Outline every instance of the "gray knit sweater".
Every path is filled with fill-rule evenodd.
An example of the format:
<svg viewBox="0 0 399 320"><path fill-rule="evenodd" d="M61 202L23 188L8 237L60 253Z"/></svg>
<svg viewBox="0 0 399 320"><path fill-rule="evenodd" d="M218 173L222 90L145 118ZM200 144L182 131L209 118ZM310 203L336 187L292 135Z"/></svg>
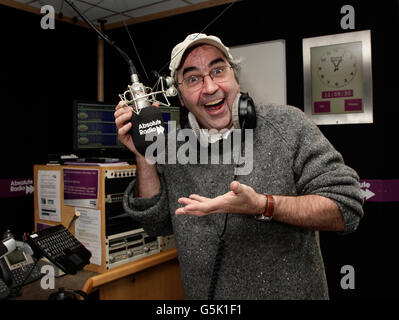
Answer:
<svg viewBox="0 0 399 320"><path fill-rule="evenodd" d="M352 232L356 229L363 214L362 207L363 202L356 172L344 164L342 157L309 119L298 108L278 105L257 106L257 127L254 132L252 173L238 177L238 181L252 187L256 192L277 195L298 195L315 194L327 197L335 201L342 212L346 227L344 233ZM215 292L215 299L328 299L328 290L322 257L318 240L318 232L273 221L267 223L257 221L250 215L229 214L224 238L226 243ZM200 217L181 215L175 217L174 212L179 206L177 198L195 193L212 198L227 192L234 175L234 164L177 164L157 165L161 183L161 191L151 199L134 198L134 180L127 189L124 198L124 207L127 214L140 223L150 235L175 234L184 290L186 299L206 299L213 268L219 237L223 229L225 214L216 214Z"/></svg>

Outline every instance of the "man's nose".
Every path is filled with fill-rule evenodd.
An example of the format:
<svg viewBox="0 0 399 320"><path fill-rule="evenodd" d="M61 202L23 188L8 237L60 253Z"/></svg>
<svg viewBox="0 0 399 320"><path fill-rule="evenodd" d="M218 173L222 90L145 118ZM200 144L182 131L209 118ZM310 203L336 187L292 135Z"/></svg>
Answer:
<svg viewBox="0 0 399 320"><path fill-rule="evenodd" d="M203 92L208 94L212 94L218 90L218 86L214 81L209 75L205 75L203 79Z"/></svg>

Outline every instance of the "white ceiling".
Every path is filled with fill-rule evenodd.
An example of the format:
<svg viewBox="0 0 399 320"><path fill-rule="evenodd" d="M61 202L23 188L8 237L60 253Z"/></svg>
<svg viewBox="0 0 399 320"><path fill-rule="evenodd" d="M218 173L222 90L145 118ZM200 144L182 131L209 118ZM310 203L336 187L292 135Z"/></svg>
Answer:
<svg viewBox="0 0 399 320"><path fill-rule="evenodd" d="M97 23L99 19L105 19L107 24L123 21L136 18L141 18L153 14L161 13L170 10L196 5L202 3L211 2L207 0L74 0L74 4L92 21ZM14 0L32 7L39 8L45 5L51 5L55 8L55 13L61 13L66 17L72 18L78 16L76 12L63 0Z"/></svg>

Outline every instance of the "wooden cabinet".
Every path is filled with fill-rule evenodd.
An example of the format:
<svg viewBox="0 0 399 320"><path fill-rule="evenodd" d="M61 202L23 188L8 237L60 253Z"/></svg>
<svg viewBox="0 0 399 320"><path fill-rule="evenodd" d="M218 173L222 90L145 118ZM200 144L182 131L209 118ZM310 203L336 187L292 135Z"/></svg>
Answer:
<svg viewBox="0 0 399 320"><path fill-rule="evenodd" d="M98 192L97 203L94 209L100 211L101 217L100 235L101 241L101 264L88 264L84 269L99 274L87 280L84 288L88 294L94 290L99 290L101 299L184 299L183 290L180 278L180 272L176 249L163 247L159 253L152 254L139 259L122 264L108 270L106 260L107 256L106 251L106 206L105 181L110 172L124 174L136 169L134 165L120 166L86 166L64 165L34 165L34 178L35 194L34 198L35 226L35 232L48 225L56 225L61 223L67 228L75 214L75 206L66 204L64 198L64 169L98 170ZM44 219L39 213L39 201L44 201L38 198L38 177L41 170L50 173L58 172L59 181L58 190L60 205L60 221L52 221ZM75 224L71 225L70 232L75 235Z"/></svg>
<svg viewBox="0 0 399 320"><path fill-rule="evenodd" d="M99 300L175 300L184 299L184 293L180 276L180 272L176 249L169 249L169 250L135 261L128 263L110 270L106 272L92 277L87 280L82 290L89 294L99 289Z"/></svg>

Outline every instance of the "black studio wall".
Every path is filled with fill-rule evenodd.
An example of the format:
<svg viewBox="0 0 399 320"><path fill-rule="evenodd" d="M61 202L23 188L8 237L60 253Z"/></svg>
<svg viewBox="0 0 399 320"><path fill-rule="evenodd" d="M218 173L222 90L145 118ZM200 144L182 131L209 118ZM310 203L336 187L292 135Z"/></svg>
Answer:
<svg viewBox="0 0 399 320"><path fill-rule="evenodd" d="M77 99L96 99L97 91L97 37L90 30L56 20L54 30L43 30L40 25L41 16L0 5L0 30L1 34L0 45L0 84L1 96L0 100L1 120L0 130L1 142L1 154L0 179L33 178L33 163L46 163L48 153L72 153L72 100ZM33 230L33 196L12 198L0 198L0 236L6 227L12 226L16 234Z"/></svg>
<svg viewBox="0 0 399 320"><path fill-rule="evenodd" d="M47 154L53 152L71 152L72 146L71 134L72 104L73 99L96 99L97 71L97 37L90 30L56 20L55 30L43 30L40 25L41 16L0 5L0 28L2 32L1 43L1 71L0 76L2 95L1 102L2 118L6 125L1 127L2 145L3 150L9 157L2 157L2 169L7 165L7 172L1 172L1 176L25 175L31 173L32 169L30 165L36 161L46 160Z"/></svg>

